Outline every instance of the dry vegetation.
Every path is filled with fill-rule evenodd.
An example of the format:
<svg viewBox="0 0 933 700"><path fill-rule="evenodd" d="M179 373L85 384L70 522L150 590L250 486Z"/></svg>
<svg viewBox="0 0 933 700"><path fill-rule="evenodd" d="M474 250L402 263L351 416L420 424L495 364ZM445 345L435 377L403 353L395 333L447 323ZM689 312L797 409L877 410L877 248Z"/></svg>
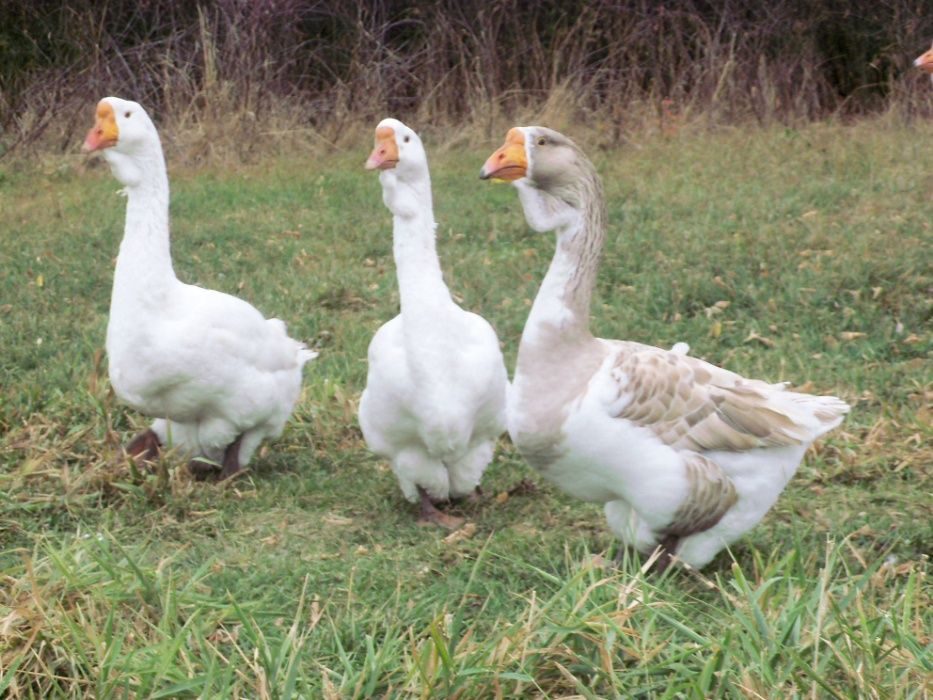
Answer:
<svg viewBox="0 0 933 700"><path fill-rule="evenodd" d="M1 4L0 14L0 153L43 147L70 151L85 126L86 104L95 97L113 93L140 101L157 117L175 154L195 161L222 152L241 158L298 143L307 147L340 145L386 113L447 131L447 142L498 133L508 120L534 115L554 126L587 124L609 144L648 126L662 131L696 119L708 125L753 121L764 124L895 110L905 119L931 114L930 89L909 64L933 36L933 16L923 0L838 0L816 3L800 0L706 3L697 0L600 2L556 0L530 4L514 0L444 0L432 3L326 0L222 0L208 4L125 0L90 3L49 0Z"/></svg>

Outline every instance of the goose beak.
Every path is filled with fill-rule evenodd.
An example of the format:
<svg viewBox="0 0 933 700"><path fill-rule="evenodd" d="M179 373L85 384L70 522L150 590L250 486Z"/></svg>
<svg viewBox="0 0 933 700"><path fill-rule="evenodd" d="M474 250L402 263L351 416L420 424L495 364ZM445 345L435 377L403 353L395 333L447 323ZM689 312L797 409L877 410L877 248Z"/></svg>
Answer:
<svg viewBox="0 0 933 700"><path fill-rule="evenodd" d="M119 132L114 111L110 103L103 100L97 104L95 125L89 131L84 142L82 150L86 152L92 152L114 146L118 142Z"/></svg>
<svg viewBox="0 0 933 700"><path fill-rule="evenodd" d="M366 170L375 170L373 169L386 170L395 168L399 161L399 156L398 147L395 137L394 129L390 127L378 127L375 133L375 146L365 164Z"/></svg>
<svg viewBox="0 0 933 700"><path fill-rule="evenodd" d="M480 173L480 179L493 179L505 181L514 181L526 176L528 164L525 148L525 134L520 128L513 128L508 131L505 143L489 157L483 166Z"/></svg>
<svg viewBox="0 0 933 700"><path fill-rule="evenodd" d="M914 65L921 70L928 73L933 74L933 47L930 50L920 56L914 61Z"/></svg>

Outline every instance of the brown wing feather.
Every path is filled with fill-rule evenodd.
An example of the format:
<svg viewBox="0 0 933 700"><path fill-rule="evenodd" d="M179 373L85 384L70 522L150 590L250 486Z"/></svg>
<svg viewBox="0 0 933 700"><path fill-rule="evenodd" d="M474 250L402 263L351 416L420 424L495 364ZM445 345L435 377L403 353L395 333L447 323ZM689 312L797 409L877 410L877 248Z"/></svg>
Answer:
<svg viewBox="0 0 933 700"><path fill-rule="evenodd" d="M687 497L675 513L671 522L657 533L662 537L669 536L684 537L713 527L736 502L737 496L733 483L717 464L699 453L686 453L685 458L686 474L689 485L689 492Z"/></svg>
<svg viewBox="0 0 933 700"><path fill-rule="evenodd" d="M617 383L619 400L611 415L648 427L663 441L676 449L697 451L716 450L742 451L756 448L800 444L810 438L809 431L769 402L769 393L778 391L777 387L755 380L748 380L699 360L678 353L633 344L629 347L620 345L612 375Z"/></svg>
<svg viewBox="0 0 933 700"><path fill-rule="evenodd" d="M784 391L783 386L747 379L682 353L622 341L614 343L615 361L610 373L615 385L615 400L608 405L610 414L650 429L661 440L679 452L683 458L688 493L669 524L656 531L662 546L671 552L675 551L679 539L712 528L736 502L738 497L734 485L726 473L704 452L717 450L737 452L759 448L803 444L813 439L821 428L801 424L806 411L827 426L835 425L848 407L835 397L813 397Z"/></svg>

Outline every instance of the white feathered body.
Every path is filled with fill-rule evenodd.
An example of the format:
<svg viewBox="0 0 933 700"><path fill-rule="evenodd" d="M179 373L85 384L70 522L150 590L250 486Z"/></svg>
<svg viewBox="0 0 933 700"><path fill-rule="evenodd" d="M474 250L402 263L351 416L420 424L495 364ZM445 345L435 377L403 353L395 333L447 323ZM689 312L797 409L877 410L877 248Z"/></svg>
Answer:
<svg viewBox="0 0 933 700"><path fill-rule="evenodd" d="M178 447L188 454L220 461L226 447L242 434L248 435L241 444L240 462L245 465L262 438L279 436L300 395L303 364L316 355L288 336L283 321L264 318L260 312L243 300L223 293L178 282L156 298L127 299L114 297L107 335L110 380L118 397L135 410L158 419L152 426L162 444Z"/></svg>
<svg viewBox="0 0 933 700"><path fill-rule="evenodd" d="M378 329L369 347L367 384L360 401L359 422L368 445L374 452L390 460L404 496L412 502L419 500L419 486L436 502L472 494L492 458L496 440L505 428L507 374L495 330L482 318L457 306L444 282L436 250L434 218L427 162L416 135L396 120L385 120L380 126L391 124L397 135L407 134L397 167L380 173L384 202L393 214L393 251L398 277L401 313Z"/></svg>
<svg viewBox="0 0 933 700"><path fill-rule="evenodd" d="M548 449L542 453L539 428L540 394L522 391L529 378L516 373L508 418L510 436L532 465L565 492L586 501L604 504L609 527L624 543L648 554L658 545L667 530L691 500L697 500L696 520L720 504L724 511L716 524L680 538L676 556L698 568L706 564L724 547L735 541L762 520L796 471L810 443L839 424L848 406L837 398L813 396L786 390L783 385L749 380L698 359L662 349L630 342L597 340L605 356L577 398L566 406ZM789 434L778 439L789 444L767 445L768 437L745 436L740 449L728 436L715 434L722 426L710 426L711 435L697 436L703 421L688 425L691 410L704 413L691 405L684 411L663 385L656 390L632 386L633 380L620 369L633 354L660 358L659 367L682 366L692 375L709 376L711 401L732 392L736 385L754 399L754 411L788 418ZM690 461L699 454L711 465L712 485L704 497L703 484L691 476ZM653 401L674 404L672 412L658 420L658 410ZM704 388L688 385L694 379L685 379L680 391L698 395ZM715 424L724 418L713 410L702 419ZM694 439L720 445L723 449L703 449ZM658 429L664 418L681 425ZM720 502L730 498L728 508ZM762 446L748 447L754 441Z"/></svg>
<svg viewBox="0 0 933 700"><path fill-rule="evenodd" d="M399 315L381 327L372 340L368 353L369 367L366 388L361 399L359 417L365 439L374 452L391 460L404 495L410 501L417 501L417 486L423 487L434 500L444 500L469 495L480 482L483 472L492 458L496 440L504 429L507 378L496 334L484 319L451 304L429 324L413 321Z"/></svg>
<svg viewBox="0 0 933 700"><path fill-rule="evenodd" d="M251 304L230 295L179 282L172 268L168 226L168 182L160 142L146 115L140 111L126 129L148 127L148 131L123 153L117 148L103 151L116 177L126 184L127 207L125 229L115 269L106 344L111 383L119 399L141 413L156 418L151 427L163 445L179 448L190 456L222 461L226 448L240 437L239 464L243 467L263 438L279 435L300 394L303 365L317 355L287 335L283 321L265 318Z"/></svg>

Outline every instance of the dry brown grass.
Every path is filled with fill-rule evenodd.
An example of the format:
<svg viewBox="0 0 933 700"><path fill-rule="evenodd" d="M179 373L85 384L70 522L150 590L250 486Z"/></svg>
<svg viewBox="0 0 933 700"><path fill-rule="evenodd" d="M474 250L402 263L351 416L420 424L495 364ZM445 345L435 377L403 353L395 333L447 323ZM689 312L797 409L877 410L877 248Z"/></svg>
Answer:
<svg viewBox="0 0 933 700"><path fill-rule="evenodd" d="M650 126L671 135L687 124L706 128L752 121L760 124L893 111L903 120L933 114L933 98L927 82L909 63L933 32L933 20L918 0L865 1L815 4L798 0L708 5L689 0L654 3L644 1L522 3L516 0L423 3L270 0L260 3L225 0L204 6L159 0L141 4L124 0L81 6L63 0L5 5L0 12L0 41L11 48L0 61L0 153L74 149L87 125L89 105L107 93L137 99L156 116L170 151L190 162L251 160L261 153L339 148L356 139L387 113L442 133L442 141L454 143L487 139L515 120L588 127L615 145Z"/></svg>

